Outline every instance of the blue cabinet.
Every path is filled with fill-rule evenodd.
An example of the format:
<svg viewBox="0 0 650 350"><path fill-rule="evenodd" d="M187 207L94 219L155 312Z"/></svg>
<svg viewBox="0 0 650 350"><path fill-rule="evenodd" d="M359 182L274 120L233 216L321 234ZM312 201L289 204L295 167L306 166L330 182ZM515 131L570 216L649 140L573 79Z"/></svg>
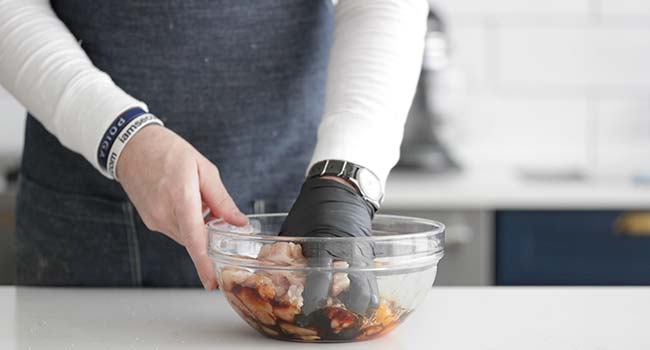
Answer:
<svg viewBox="0 0 650 350"><path fill-rule="evenodd" d="M650 235L631 236L617 233L615 227L622 211L544 211L507 210L495 212L495 280L497 285L650 285Z"/></svg>

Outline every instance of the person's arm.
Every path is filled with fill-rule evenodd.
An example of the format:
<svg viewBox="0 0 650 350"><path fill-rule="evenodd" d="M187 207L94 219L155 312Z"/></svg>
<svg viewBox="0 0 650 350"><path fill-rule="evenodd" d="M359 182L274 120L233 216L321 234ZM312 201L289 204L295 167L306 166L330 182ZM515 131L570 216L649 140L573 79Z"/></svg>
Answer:
<svg viewBox="0 0 650 350"><path fill-rule="evenodd" d="M238 209L221 182L217 168L182 138L166 128L156 125L143 128L143 123L151 121L152 116L138 112L125 116L124 112L139 108L146 112L146 105L117 87L109 76L95 67L74 37L51 9L49 0L0 0L0 83L13 95L66 147L82 155L108 178L117 174L121 184L148 228L165 234L186 248L206 289L214 289L217 284L215 272L206 250L206 236L202 213L202 202L206 203L214 214L233 224L244 225L248 220ZM100 164L102 151L113 153L119 143L122 155L113 157L113 171L106 171ZM111 132L121 126L141 126L122 140L117 140ZM131 118L133 124L121 123Z"/></svg>
<svg viewBox="0 0 650 350"><path fill-rule="evenodd" d="M415 90L420 71L429 9L428 0L339 0L335 10L335 26L328 70L325 111L318 133L318 141L310 166L321 160L338 159L349 161L367 167L379 176L383 186L390 171L398 160L405 121Z"/></svg>
<svg viewBox="0 0 650 350"><path fill-rule="evenodd" d="M53 11L48 0L0 0L0 83L38 119L50 133L56 136L64 146L82 155L99 170L97 155L98 146L104 133L117 116L128 109L136 107L146 110L147 106L141 101L131 96L115 85L111 78L93 65L74 37Z"/></svg>
<svg viewBox="0 0 650 350"><path fill-rule="evenodd" d="M415 89L420 69L427 23L428 5L427 0L341 0L336 9L334 40L331 50L327 84L325 115L319 130L318 141L311 165L322 160L338 159L361 165L377 174L383 186L390 170L398 160L403 128ZM368 202L348 183L340 177L309 177L305 182L281 229L281 236L363 237L372 235L372 221L376 208ZM316 245L309 242L302 243L302 250L310 266L327 267L337 260L344 260L352 267L362 268L374 265L374 247L361 238L356 244L341 244L334 241ZM350 284L347 292L337 297L352 312L368 316L378 307L379 293L376 278L370 270L348 273ZM314 311L326 306L333 277L333 273L316 270L308 274L304 292L303 317L309 320Z"/></svg>

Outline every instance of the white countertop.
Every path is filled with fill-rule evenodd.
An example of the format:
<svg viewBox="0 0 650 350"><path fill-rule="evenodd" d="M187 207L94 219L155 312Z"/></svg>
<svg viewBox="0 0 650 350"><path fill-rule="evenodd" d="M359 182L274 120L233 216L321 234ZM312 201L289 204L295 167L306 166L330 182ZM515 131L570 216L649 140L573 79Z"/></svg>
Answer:
<svg viewBox="0 0 650 350"><path fill-rule="evenodd" d="M400 327L385 337L374 341L336 345L337 350L354 349L500 349L555 349L606 349L646 350L650 348L646 317L650 314L650 287L585 287L579 288L557 287L485 287L463 288L435 287L421 307ZM181 349L185 350L196 349L296 349L329 347L271 340L258 335L236 316L219 293L209 293L199 290L127 289L72 289L0 287L0 349L7 349Z"/></svg>
<svg viewBox="0 0 650 350"><path fill-rule="evenodd" d="M584 180L532 180L523 178L514 171L472 169L459 174L440 176L395 171L389 178L386 187L386 200L382 208L391 209L432 210L437 209L602 209L650 209L650 185L637 185L623 178L588 178Z"/></svg>

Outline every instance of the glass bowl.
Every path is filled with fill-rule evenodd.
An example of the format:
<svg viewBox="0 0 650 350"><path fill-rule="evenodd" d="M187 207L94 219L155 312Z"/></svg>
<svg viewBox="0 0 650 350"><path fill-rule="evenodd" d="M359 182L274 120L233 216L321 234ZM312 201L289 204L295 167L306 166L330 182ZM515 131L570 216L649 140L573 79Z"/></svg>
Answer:
<svg viewBox="0 0 650 350"><path fill-rule="evenodd" d="M218 219L208 222L208 250L215 266L220 288L233 309L252 327L264 335L275 339L311 342L347 342L377 338L396 328L418 306L434 283L438 262L444 254L444 225L436 221L400 216L378 215L373 220L371 237L291 237L278 235L286 214L249 215L250 225L237 228ZM373 301L365 311L352 311L350 295L357 295L359 282L366 280L376 283ZM308 246L311 252L322 250L339 251L335 260L307 258L302 254ZM307 287L312 294L315 289L324 293L326 299L320 298L317 306L303 293ZM310 281L318 280L317 276L326 277L330 284L323 288L310 288Z"/></svg>

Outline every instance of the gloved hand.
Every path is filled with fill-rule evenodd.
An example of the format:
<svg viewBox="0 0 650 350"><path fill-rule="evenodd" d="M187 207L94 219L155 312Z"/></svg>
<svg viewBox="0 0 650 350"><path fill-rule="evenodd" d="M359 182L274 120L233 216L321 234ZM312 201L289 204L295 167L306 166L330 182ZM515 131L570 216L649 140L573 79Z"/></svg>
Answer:
<svg viewBox="0 0 650 350"><path fill-rule="evenodd" d="M371 235L371 224L374 214L374 209L352 186L329 178L307 178L299 194L282 227L280 236L333 237L367 237ZM320 267L328 266L335 260L344 260L352 267L363 267L372 265L374 254L373 246L367 242L354 244L334 241L330 242L302 242L303 255L307 257L309 266ZM377 280L372 272L349 272L350 287L338 297L349 310L362 315L368 315L378 307L379 303ZM308 274L303 295L304 302L302 313L307 316L326 305L333 277L331 272L313 271Z"/></svg>

